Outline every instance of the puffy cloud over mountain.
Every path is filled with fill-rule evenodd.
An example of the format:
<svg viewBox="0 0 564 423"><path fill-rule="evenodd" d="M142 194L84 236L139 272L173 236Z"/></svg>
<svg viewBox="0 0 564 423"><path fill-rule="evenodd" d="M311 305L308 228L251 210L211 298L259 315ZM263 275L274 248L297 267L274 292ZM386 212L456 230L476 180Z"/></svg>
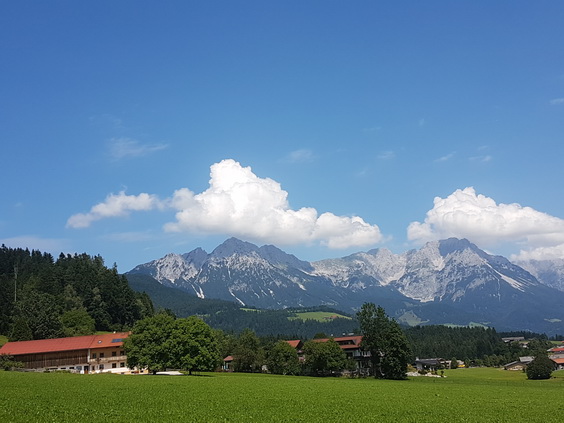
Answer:
<svg viewBox="0 0 564 423"><path fill-rule="evenodd" d="M550 248L551 253L564 253L563 247L553 248L564 243L564 220L533 209L516 204L498 204L491 198L475 192L474 188L469 187L461 190L457 190L446 198L435 197L434 202L434 207L427 212L424 222L412 222L409 226L407 231L409 239L417 243L423 243L428 241L452 237L467 238L480 245L491 246L509 242L521 243L527 247L521 254L531 254L536 249L541 248L546 250Z"/></svg>
<svg viewBox="0 0 564 423"><path fill-rule="evenodd" d="M338 216L327 212L319 215L315 208L306 207L295 210L291 209L287 201L288 193L282 189L279 183L269 178L261 178L254 174L250 167L243 167L236 161L229 159L211 166L211 176L209 189L199 194L195 194L185 188L175 192L171 203L177 210L176 221L165 225L166 231L200 231L212 233L228 233L235 236L248 237L267 242L287 244L318 242L331 248L346 248L356 246L374 245L383 239L378 226L369 224L359 217Z"/></svg>

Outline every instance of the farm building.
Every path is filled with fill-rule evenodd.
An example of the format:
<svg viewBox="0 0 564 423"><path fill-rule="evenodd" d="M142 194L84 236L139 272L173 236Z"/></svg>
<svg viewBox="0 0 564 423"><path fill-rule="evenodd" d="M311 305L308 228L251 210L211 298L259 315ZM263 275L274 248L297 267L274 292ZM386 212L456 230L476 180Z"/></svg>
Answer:
<svg viewBox="0 0 564 423"><path fill-rule="evenodd" d="M429 358L421 359L417 357L415 361L415 366L418 371L426 370L429 371L435 371L441 369L450 368L451 364L451 360L446 360L442 358Z"/></svg>
<svg viewBox="0 0 564 423"><path fill-rule="evenodd" d="M105 334L29 341L9 342L0 348L0 354L12 356L15 361L22 362L25 369L44 370L68 370L79 373L102 372L111 372L122 373L130 370L126 368L126 357L123 347L123 340L129 336L128 332Z"/></svg>
<svg viewBox="0 0 564 423"><path fill-rule="evenodd" d="M534 357L528 356L524 356L526 357L521 357L516 361L504 365L504 369L506 370L521 371L525 369L528 364L532 361L533 361Z"/></svg>

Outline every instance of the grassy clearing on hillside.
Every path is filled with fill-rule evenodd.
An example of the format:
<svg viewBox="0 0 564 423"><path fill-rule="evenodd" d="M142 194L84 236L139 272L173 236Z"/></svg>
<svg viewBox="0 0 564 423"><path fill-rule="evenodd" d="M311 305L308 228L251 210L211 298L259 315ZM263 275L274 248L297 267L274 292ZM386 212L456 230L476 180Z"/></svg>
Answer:
<svg viewBox="0 0 564 423"><path fill-rule="evenodd" d="M461 369L445 372L446 378L417 377L406 381L384 381L371 379L317 378L248 374L207 374L200 376L143 376L55 374L0 372L0 422L56 421L61 422L151 422L158 421L207 422L345 422L349 421L420 422L510 422L555 421L564 410L564 371L556 373L558 377L547 381L528 381L522 372L511 372L494 369Z"/></svg>
<svg viewBox="0 0 564 423"><path fill-rule="evenodd" d="M0 347L4 345L4 344L8 342L8 338L6 336L0 335Z"/></svg>
<svg viewBox="0 0 564 423"><path fill-rule="evenodd" d="M351 320L353 319L351 317L345 316L334 312L318 311L313 312L304 312L294 313L296 314L288 319L293 320L297 319L304 320L315 320L321 322L327 322L332 320L336 318L341 318Z"/></svg>

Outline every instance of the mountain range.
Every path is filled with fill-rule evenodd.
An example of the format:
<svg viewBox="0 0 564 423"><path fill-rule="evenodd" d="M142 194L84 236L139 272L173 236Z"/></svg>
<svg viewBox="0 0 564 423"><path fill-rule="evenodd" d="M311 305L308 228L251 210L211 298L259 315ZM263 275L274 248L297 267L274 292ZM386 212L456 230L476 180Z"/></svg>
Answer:
<svg viewBox="0 0 564 423"><path fill-rule="evenodd" d="M493 326L500 330L528 330L550 334L564 334L564 293L556 288L563 286L557 269L545 263L524 263L528 270L503 257L488 254L467 240L453 238L428 243L419 249L397 254L383 248L353 254L343 258L306 262L271 245L259 246L231 237L209 253L199 248L182 255L170 253L159 259L137 266L125 275L143 275L153 278L164 286L177 288L201 298L211 298L235 301L241 305L272 309L326 305L348 312L355 312L365 301L373 302L383 306L389 314L404 324L440 324ZM549 281L542 284L543 277Z"/></svg>

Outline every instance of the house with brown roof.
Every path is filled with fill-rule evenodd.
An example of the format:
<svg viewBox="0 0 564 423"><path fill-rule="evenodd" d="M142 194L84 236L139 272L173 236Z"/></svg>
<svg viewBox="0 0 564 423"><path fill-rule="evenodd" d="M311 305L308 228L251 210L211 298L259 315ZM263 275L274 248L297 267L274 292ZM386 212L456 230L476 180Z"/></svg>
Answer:
<svg viewBox="0 0 564 423"><path fill-rule="evenodd" d="M0 347L0 354L12 356L14 360L23 363L24 369L42 370L67 370L78 373L107 372L124 373L129 371L126 364L126 356L122 342L129 336L128 332L40 340L9 342Z"/></svg>
<svg viewBox="0 0 564 423"><path fill-rule="evenodd" d="M233 363L234 359L232 355L229 355L223 359L222 370L228 372L232 372L233 370Z"/></svg>
<svg viewBox="0 0 564 423"><path fill-rule="evenodd" d="M362 369L368 367L368 363L370 358L370 352L365 350L361 347L362 337L361 335L350 335L346 336L331 338L322 338L312 340L315 342L326 342L332 339L337 343L347 356L347 358L355 360L357 365L357 369Z"/></svg>
<svg viewBox="0 0 564 423"><path fill-rule="evenodd" d="M558 370L564 369L564 346L558 346L552 348L548 350L548 357L553 360L556 364Z"/></svg>
<svg viewBox="0 0 564 423"><path fill-rule="evenodd" d="M503 366L505 370L518 371L522 371L526 369L527 365L533 361L535 357L529 356L525 356L523 357L519 357L519 359Z"/></svg>

